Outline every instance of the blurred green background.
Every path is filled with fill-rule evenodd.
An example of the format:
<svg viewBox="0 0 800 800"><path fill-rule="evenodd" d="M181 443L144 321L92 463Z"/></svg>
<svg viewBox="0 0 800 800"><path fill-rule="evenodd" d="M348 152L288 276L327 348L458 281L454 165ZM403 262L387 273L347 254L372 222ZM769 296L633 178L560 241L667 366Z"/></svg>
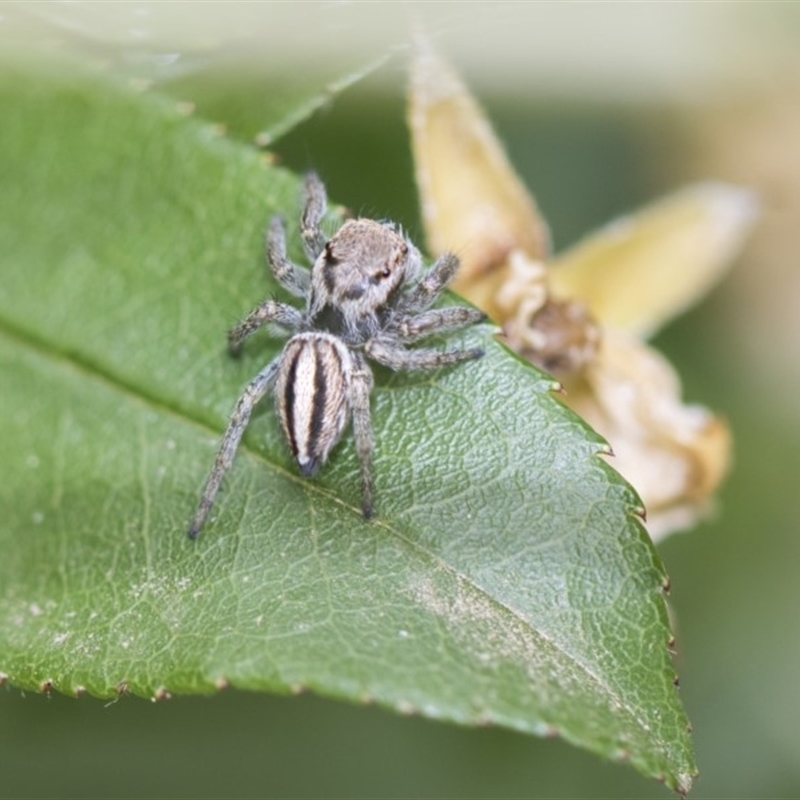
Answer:
<svg viewBox="0 0 800 800"><path fill-rule="evenodd" d="M363 47L365 59L404 39L415 11L482 101L515 164L550 223L558 250L609 219L686 183L711 178L750 186L762 200L762 219L729 277L708 299L668 327L654 342L681 372L687 398L725 413L735 434L735 467L722 492L716 517L659 545L672 580L682 697L693 722L700 774L692 798L800 797L800 580L800 510L797 475L800 464L800 69L800 15L796 4L571 5L569 13L551 4L437 4L432 12L410 4L386 5L382 16L342 4L307 4L294 18L284 6L228 4L228 28L166 3L174 17L160 23L151 4L129 3L162 39L195 48L213 62L215 52L264 25L263 82L230 74L228 92L238 99L224 120L232 135L246 135L260 87L295 78L306 60L334 58L336 49ZM623 766L606 764L557 740L539 740L501 730L469 730L307 696L284 698L227 691L211 698L180 698L154 704L124 697L115 703L26 695L10 686L0 690L0 797L170 797L667 797L668 791ZM415 240L422 240L404 113L402 52L377 73L342 93L269 149L290 169L316 168L324 177L331 196L359 213L400 220ZM128 21L82 9L74 47L96 51L98 45L136 55L144 45ZM23 23L39 44L65 35L72 20L46 6ZM331 52L313 44L332 39Z"/></svg>

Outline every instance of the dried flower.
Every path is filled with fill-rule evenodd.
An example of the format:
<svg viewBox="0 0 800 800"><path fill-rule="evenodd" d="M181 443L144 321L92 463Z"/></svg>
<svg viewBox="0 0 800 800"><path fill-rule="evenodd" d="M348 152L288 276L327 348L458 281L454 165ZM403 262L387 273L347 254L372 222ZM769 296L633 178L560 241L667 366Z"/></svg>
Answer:
<svg viewBox="0 0 800 800"><path fill-rule="evenodd" d="M463 261L455 289L500 322L507 342L527 359L558 376L567 390L565 402L608 439L617 457L614 465L638 490L647 509L649 530L654 539L692 525L707 509L729 466L731 441L726 422L704 407L682 404L680 380L670 363L643 341L665 322L702 297L728 267L755 218L755 204L749 192L721 184L701 184L681 191L629 217L613 222L558 257L550 258L548 231L535 203L514 172L485 115L458 77L423 40L418 43L412 63L409 120L422 213L429 248L434 255L454 249Z"/></svg>

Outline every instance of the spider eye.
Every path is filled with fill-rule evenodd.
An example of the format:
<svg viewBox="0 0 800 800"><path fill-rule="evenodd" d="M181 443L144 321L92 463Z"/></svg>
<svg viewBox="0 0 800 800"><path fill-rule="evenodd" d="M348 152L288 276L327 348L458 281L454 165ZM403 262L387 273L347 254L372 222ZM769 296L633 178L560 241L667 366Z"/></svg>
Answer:
<svg viewBox="0 0 800 800"><path fill-rule="evenodd" d="M373 274L370 279L371 283L376 284L380 283L382 280L390 277L392 273L392 270L390 266L387 265Z"/></svg>

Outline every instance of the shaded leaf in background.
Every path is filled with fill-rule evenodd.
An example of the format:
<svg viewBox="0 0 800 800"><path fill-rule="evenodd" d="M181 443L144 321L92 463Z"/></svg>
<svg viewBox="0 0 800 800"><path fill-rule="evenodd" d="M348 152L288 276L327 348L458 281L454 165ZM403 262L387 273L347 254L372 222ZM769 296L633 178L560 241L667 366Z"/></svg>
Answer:
<svg viewBox="0 0 800 800"><path fill-rule="evenodd" d="M393 43L385 37L367 47L349 48L342 42L335 55L321 56L321 45L330 39L328 28L314 26L298 31L296 12L287 5L229 4L211 2L187 18L186 7L179 4L13 4L8 7L0 28L0 46L24 58L32 42L38 52L76 59L87 65L102 65L103 69L140 87L154 87L205 118L224 126L229 135L266 146L326 105L345 88L363 78L388 59ZM275 42L285 42L286 30L293 30L294 47L305 56L297 61L295 70L287 70L282 60L275 69ZM327 17L343 33L358 27L358 10L317 8L321 21ZM401 35L399 30L394 38L397 45Z"/></svg>
<svg viewBox="0 0 800 800"><path fill-rule="evenodd" d="M487 344L487 357L469 367L421 377L379 374L374 399L378 520L367 524L358 513L357 463L349 436L316 482L297 477L269 407L252 424L215 515L199 542L189 543L184 532L222 428L242 385L281 345L262 337L239 363L225 357L224 331L269 290L260 249L263 223L276 210L295 221L299 183L294 175L265 165L254 151L218 137L211 126L184 118L166 103L94 81L5 69L0 90L7 114L0 135L0 164L6 189L0 201L0 363L3 375L0 416L6 451L0 470L3 527L0 531L0 670L16 686L113 696L121 687L137 695L212 691L220 685L285 692L301 687L465 723L493 723L567 739L687 790L694 770L686 720L673 685L661 564L634 513L638 498L598 456L605 446L548 392L552 384L490 340L488 327L463 336Z"/></svg>
<svg viewBox="0 0 800 800"><path fill-rule="evenodd" d="M329 71L302 69L288 77L284 72L263 73L253 61L232 55L223 56L217 52L213 60L182 75L160 81L157 85L158 90L168 93L181 101L191 103L199 116L216 121L226 127L228 134L266 147L330 102L335 95L363 78L387 59L383 56L368 63L362 58L354 63L349 72L330 78ZM237 91L231 91L231 86L237 86ZM266 126L264 120L271 120Z"/></svg>

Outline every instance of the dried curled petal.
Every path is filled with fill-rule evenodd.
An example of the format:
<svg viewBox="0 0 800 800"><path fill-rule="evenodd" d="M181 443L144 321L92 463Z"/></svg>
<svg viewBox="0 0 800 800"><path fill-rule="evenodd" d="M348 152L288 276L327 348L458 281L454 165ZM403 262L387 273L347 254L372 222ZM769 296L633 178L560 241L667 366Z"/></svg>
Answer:
<svg viewBox="0 0 800 800"><path fill-rule="evenodd" d="M687 527L708 511L710 499L727 473L730 463L730 432L724 421L702 406L682 404L680 380L671 364L655 350L631 336L607 329L596 357L579 381L567 385L567 403L613 445L615 468L635 486L647 507L649 531L655 540L676 529Z"/></svg>
<svg viewBox="0 0 800 800"><path fill-rule="evenodd" d="M503 318L503 332L508 345L539 367L562 378L580 372L594 359L600 339L600 328L584 303L577 300L557 300L550 296L548 288L548 270L543 262L532 261L520 251L513 251L508 258L508 278L498 291L495 300Z"/></svg>

